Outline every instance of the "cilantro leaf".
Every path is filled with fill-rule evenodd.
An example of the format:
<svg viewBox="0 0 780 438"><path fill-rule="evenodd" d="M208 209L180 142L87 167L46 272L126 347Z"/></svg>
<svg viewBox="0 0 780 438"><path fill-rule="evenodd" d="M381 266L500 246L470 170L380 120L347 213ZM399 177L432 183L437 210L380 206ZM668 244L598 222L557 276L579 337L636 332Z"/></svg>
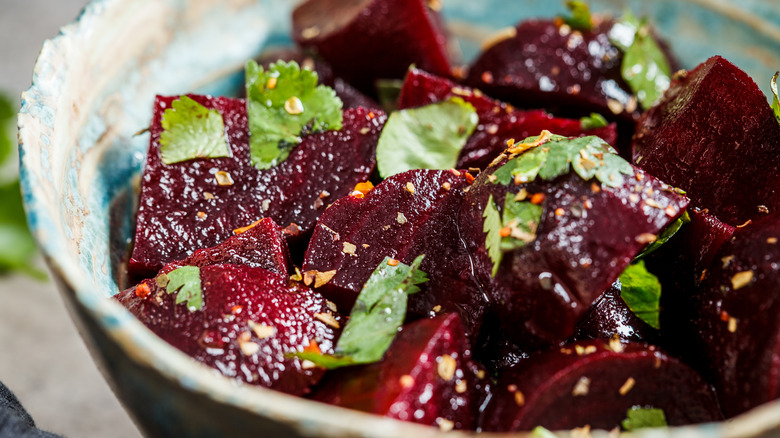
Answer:
<svg viewBox="0 0 780 438"><path fill-rule="evenodd" d="M656 240L647 245L638 255L634 257L634 261L639 260L650 254L659 248L673 237L682 227L682 226L691 222L690 216L686 210L682 215L669 225L657 236Z"/></svg>
<svg viewBox="0 0 780 438"><path fill-rule="evenodd" d="M571 11L571 16L564 19L565 23L573 29L581 31L590 31L593 27L593 23L588 4L584 1L574 0L566 1L566 7Z"/></svg>
<svg viewBox="0 0 780 438"><path fill-rule="evenodd" d="M777 80L780 75L780 70L773 75L770 83L770 87L774 97L773 100L772 106L771 106L777 120L780 124L780 99L778 95Z"/></svg>
<svg viewBox="0 0 780 438"><path fill-rule="evenodd" d="M209 109L187 96L182 96L178 99L173 101L171 107L165 110L161 122L163 130L160 136L160 150L163 164L171 164L201 158L230 157L230 150L226 141L224 124L222 116L217 110Z"/></svg>
<svg viewBox="0 0 780 438"><path fill-rule="evenodd" d="M590 130L605 127L609 124L605 117L598 113L591 113L590 116L580 118L581 126L581 130Z"/></svg>
<svg viewBox="0 0 780 438"><path fill-rule="evenodd" d="M659 99L668 88L671 82L671 67L665 54L651 34L649 24L644 20L639 20L630 13L626 13L622 19L615 24L609 33L610 41L623 52L623 58L621 66L621 75L636 96L643 108L648 109Z"/></svg>
<svg viewBox="0 0 780 438"><path fill-rule="evenodd" d="M541 426L536 426L530 433L530 438L558 438L558 436L549 430Z"/></svg>
<svg viewBox="0 0 780 438"><path fill-rule="evenodd" d="M335 348L336 355L327 355L311 352L295 353L293 356L313 362L317 365L329 369L359 364L372 363L381 360L385 353L392 343L405 318L407 305L408 295L416 293L420 290L418 285L428 281L427 275L419 267L425 255L420 255L409 265L399 263L393 267L387 263L392 259L386 257L373 272L358 296L347 323Z"/></svg>
<svg viewBox="0 0 780 438"><path fill-rule="evenodd" d="M476 111L472 105L457 97L453 97L443 101L421 107L401 110L391 114L380 136L376 150L377 166L380 176L384 178L412 169L447 169L455 166L460 152L478 124L478 117Z"/></svg>
<svg viewBox="0 0 780 438"><path fill-rule="evenodd" d="M629 431L645 428L667 427L667 424L664 412L662 409L634 406L627 411L627 418L623 420L621 424L624 430Z"/></svg>
<svg viewBox="0 0 780 438"><path fill-rule="evenodd" d="M317 84L318 78L317 73L306 69L301 69L295 61L285 62L281 61L271 64L266 71L254 61L249 61L246 65L246 83L247 107L250 136L250 155L253 165L260 169L267 169L281 163L288 157L290 152L301 140L302 131L313 132L341 129L343 120L342 103L332 88Z"/></svg>
<svg viewBox="0 0 780 438"><path fill-rule="evenodd" d="M517 200L515 194L507 193L505 199L502 218L494 202L493 196L491 193L483 213L483 230L486 234L486 247L490 258L493 263L492 276L496 275L504 253L518 249L535 240L537 228L541 220L543 209L542 205L536 205L528 201ZM502 237L504 231L509 233Z"/></svg>
<svg viewBox="0 0 780 438"><path fill-rule="evenodd" d="M183 266L167 273L168 283L166 287L167 294L177 293L175 303L179 304L186 301L188 309L194 311L202 309L202 293L200 275L200 268L195 266Z"/></svg>
<svg viewBox="0 0 780 438"><path fill-rule="evenodd" d="M660 329L659 315L660 309L661 285L657 277L651 273L647 271L643 260L639 262L629 265L619 277L622 285L621 292L621 297L626 304L633 313L642 320L655 329Z"/></svg>
<svg viewBox="0 0 780 438"><path fill-rule="evenodd" d="M489 256L493 263L492 274L493 278L497 273L503 254L501 250L501 230L503 227L500 213L495 205L492 193L484 209L483 216L484 220L483 225L483 230L486 234L486 248Z"/></svg>

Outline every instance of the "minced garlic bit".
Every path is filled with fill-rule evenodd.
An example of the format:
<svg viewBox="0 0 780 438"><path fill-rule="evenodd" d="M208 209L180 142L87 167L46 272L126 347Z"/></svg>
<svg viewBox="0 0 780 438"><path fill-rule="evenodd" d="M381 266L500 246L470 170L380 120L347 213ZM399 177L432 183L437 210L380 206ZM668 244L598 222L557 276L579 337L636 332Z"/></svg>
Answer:
<svg viewBox="0 0 780 438"><path fill-rule="evenodd" d="M437 417L436 421L440 430L444 432L448 432L454 429L455 423L452 421L441 417Z"/></svg>
<svg viewBox="0 0 780 438"><path fill-rule="evenodd" d="M778 242L778 238L774 237L770 237L766 239L766 242L769 244L776 244Z"/></svg>
<svg viewBox="0 0 780 438"><path fill-rule="evenodd" d="M737 290L748 285L752 281L754 277L753 271L743 271L736 274L731 278L731 282L733 290Z"/></svg>
<svg viewBox="0 0 780 438"><path fill-rule="evenodd" d="M350 195L355 197L354 192L359 192L360 194L365 195L369 193L374 187L374 185L369 181L364 181L366 182L361 182L356 184L353 190L353 194Z"/></svg>
<svg viewBox="0 0 780 438"><path fill-rule="evenodd" d="M654 234L650 233L643 233L639 235L635 238L635 242L642 244L648 244L656 241L658 237Z"/></svg>
<svg viewBox="0 0 780 438"><path fill-rule="evenodd" d="M327 300L326 301L326 306L333 312L337 312L337 306L334 302Z"/></svg>
<svg viewBox="0 0 780 438"><path fill-rule="evenodd" d="M413 183L411 182L407 182L405 186L406 191L410 193L410 194L414 194L415 192L415 188Z"/></svg>
<svg viewBox="0 0 780 438"><path fill-rule="evenodd" d="M607 102L607 106L610 111L614 114L619 114L623 113L625 109L624 105L620 102L616 100L612 99L608 99Z"/></svg>
<svg viewBox="0 0 780 438"><path fill-rule="evenodd" d="M674 217L676 216L678 212L677 209L670 205L666 207L665 211L666 215L670 217Z"/></svg>
<svg viewBox="0 0 780 438"><path fill-rule="evenodd" d="M456 360L452 358L452 356L446 354L439 357L438 360L437 372L440 377L445 380L448 381L452 380L455 374L457 366Z"/></svg>
<svg viewBox="0 0 780 438"><path fill-rule="evenodd" d="M366 243L362 244L363 247L367 249L368 248L371 246L368 244L364 244Z"/></svg>
<svg viewBox="0 0 780 438"><path fill-rule="evenodd" d="M735 255L730 255L721 258L722 266L723 268L727 268L731 261L732 261L735 259Z"/></svg>
<svg viewBox="0 0 780 438"><path fill-rule="evenodd" d="M451 184L448 182L444 182L442 185L442 187L446 190L450 190L451 188Z"/></svg>
<svg viewBox="0 0 780 438"><path fill-rule="evenodd" d="M626 104L625 107L626 112L633 113L637 108L637 98L633 95L629 97L629 99Z"/></svg>
<svg viewBox="0 0 780 438"><path fill-rule="evenodd" d="M342 252L346 254L355 255L356 249L356 245L353 244L349 242L343 242L343 247Z"/></svg>
<svg viewBox="0 0 780 438"><path fill-rule="evenodd" d="M584 396L588 394L591 381L588 377L583 376L577 381L572 390L572 396Z"/></svg>
<svg viewBox="0 0 780 438"><path fill-rule="evenodd" d="M619 391L620 394L623 395L627 394L634 386L636 382L634 378L633 377L629 377L620 388Z"/></svg>
<svg viewBox="0 0 780 438"><path fill-rule="evenodd" d="M399 224L403 225L403 224L407 223L407 220L405 216L402 212L398 212L396 220Z"/></svg>
<svg viewBox="0 0 780 438"><path fill-rule="evenodd" d="M407 374L408 375L402 375L399 379L399 384L400 384L402 388L411 388L414 384L415 382L413 377Z"/></svg>
<svg viewBox="0 0 780 438"><path fill-rule="evenodd" d="M515 143L514 139L510 139L507 143L508 148L507 151L512 154L520 154L526 151L537 147L548 142L552 138L552 133L547 130L543 130L537 138L536 140L530 143Z"/></svg>
<svg viewBox="0 0 780 438"><path fill-rule="evenodd" d="M586 425L584 426L579 428L575 428L571 429L570 434L571 438L590 438L591 436L591 429L590 425Z"/></svg>
<svg viewBox="0 0 780 438"><path fill-rule="evenodd" d="M515 195L514 200L520 202L518 201L523 201L528 197L528 193L526 189L524 188L523 188Z"/></svg>
<svg viewBox="0 0 780 438"><path fill-rule="evenodd" d="M315 38L320 35L320 28L317 26L311 26L306 28L301 31L301 36L305 39L311 39Z"/></svg>
<svg viewBox="0 0 780 438"><path fill-rule="evenodd" d="M479 370L477 373L477 377L480 379L484 379L486 375L485 371L483 370Z"/></svg>
<svg viewBox="0 0 780 438"><path fill-rule="evenodd" d="M263 324L259 324L251 320L247 321L249 327L255 334L259 339L265 339L272 336L276 335L276 330L274 327Z"/></svg>
<svg viewBox="0 0 780 438"><path fill-rule="evenodd" d="M597 351L597 347L595 345L591 345L584 347L580 345L575 345L575 351L579 356L588 355L596 352Z"/></svg>
<svg viewBox="0 0 780 438"><path fill-rule="evenodd" d="M313 362L309 360L305 360L305 359L301 361L301 367L303 370L307 370L312 369L317 367L317 365Z"/></svg>
<svg viewBox="0 0 780 438"><path fill-rule="evenodd" d="M263 212L267 212L270 207L270 202L272 202L268 199L266 199L262 201L261 205Z"/></svg>
<svg viewBox="0 0 780 438"><path fill-rule="evenodd" d="M239 228L233 230L234 234L238 235L250 230L256 226L260 223L262 219L260 219L247 226Z"/></svg>
<svg viewBox="0 0 780 438"><path fill-rule="evenodd" d="M215 199L214 195L212 193L208 192L204 192L204 199L209 200Z"/></svg>
<svg viewBox="0 0 780 438"><path fill-rule="evenodd" d="M291 115L297 115L303 113L304 109L302 101L297 96L292 96L286 100L284 104L284 108L287 113Z"/></svg>
<svg viewBox="0 0 780 438"><path fill-rule="evenodd" d="M650 207L659 209L663 209L654 199L650 198L644 200L645 204Z"/></svg>
<svg viewBox="0 0 780 438"><path fill-rule="evenodd" d="M334 277L337 272L336 270L331 270L323 272L315 271L314 278L314 288L318 288L326 284Z"/></svg>
<svg viewBox="0 0 780 438"><path fill-rule="evenodd" d="M326 313L314 313L314 317L327 325L335 329L340 329L340 324L334 317L332 313L328 312Z"/></svg>
<svg viewBox="0 0 780 438"><path fill-rule="evenodd" d="M563 216L565 214L565 210L564 209L559 207L555 211L555 215L558 216Z"/></svg>
<svg viewBox="0 0 780 438"><path fill-rule="evenodd" d="M609 343L609 347L612 351L616 353L620 353L624 351L624 346L619 337L616 333L615 335L614 335L610 338Z"/></svg>
<svg viewBox="0 0 780 438"><path fill-rule="evenodd" d="M224 171L217 171L214 175L216 181L218 185L223 186L230 186L234 184L234 182L231 176L228 172Z"/></svg>
<svg viewBox="0 0 780 438"><path fill-rule="evenodd" d="M251 356L255 354L259 351L260 347L257 343L249 341L252 335L248 332L243 332L237 337L237 342L242 352L246 356Z"/></svg>
<svg viewBox="0 0 780 438"><path fill-rule="evenodd" d="M632 194L629 194L629 199L632 204L637 204L640 200L640 196L634 193L630 193Z"/></svg>
<svg viewBox="0 0 780 438"><path fill-rule="evenodd" d="M468 388L467 387L467 382L464 380L459 380L456 382L455 389L456 393L462 394L466 392Z"/></svg>
<svg viewBox="0 0 780 438"><path fill-rule="evenodd" d="M432 310L434 313L438 313L442 310L442 306L440 305L435 305L432 309Z"/></svg>
<svg viewBox="0 0 780 438"><path fill-rule="evenodd" d="M727 328L730 333L735 333L737 329L737 319L733 317L729 317L728 321L728 325Z"/></svg>

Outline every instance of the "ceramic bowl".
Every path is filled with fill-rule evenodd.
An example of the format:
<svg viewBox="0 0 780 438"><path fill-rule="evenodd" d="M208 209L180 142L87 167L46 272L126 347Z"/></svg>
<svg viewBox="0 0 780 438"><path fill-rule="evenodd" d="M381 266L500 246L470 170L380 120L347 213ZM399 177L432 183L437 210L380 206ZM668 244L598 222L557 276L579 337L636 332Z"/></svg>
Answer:
<svg viewBox="0 0 780 438"><path fill-rule="evenodd" d="M305 437L416 437L441 435L438 430L330 406L267 390L238 385L192 360L151 333L118 304L107 298L118 292L118 268L132 236L134 200L149 136L135 134L148 126L155 94L203 93L232 94L240 85L242 64L268 45L288 42L289 14L295 2L284 0L95 0L54 38L46 42L35 67L32 86L24 95L20 116L21 179L29 223L77 325L108 380L141 429L149 436L204 437L284 436ZM769 76L780 66L780 4L759 0L743 0L740 7L721 0L655 0L651 2L606 0L591 2L594 10L621 12L626 6L653 18L685 66L689 68L718 52L748 71L768 91ZM461 38L466 57L473 55L481 38L524 17L561 14L563 1L521 0L447 0L443 10L453 32ZM641 436L753 437L766 433L780 434L780 401L760 407L727 423L643 432Z"/></svg>

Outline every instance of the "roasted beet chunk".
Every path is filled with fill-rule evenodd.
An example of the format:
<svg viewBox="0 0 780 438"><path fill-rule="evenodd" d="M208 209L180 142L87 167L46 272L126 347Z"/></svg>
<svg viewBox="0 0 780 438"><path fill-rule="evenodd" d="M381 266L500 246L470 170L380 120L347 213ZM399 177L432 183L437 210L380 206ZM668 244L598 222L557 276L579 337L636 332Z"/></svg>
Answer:
<svg viewBox="0 0 780 438"><path fill-rule="evenodd" d="M324 298L306 287L290 282L288 277L257 268L234 265L214 265L200 268L200 277L203 305L201 310L193 310L185 303L175 304L177 293L168 294L164 285L170 274L164 274L118 294L116 299L157 335L198 361L218 370L223 374L246 383L262 386L297 395L309 392L309 388L320 379L323 373L321 369L304 367L302 361L285 355L313 347L314 342L322 352L332 353L339 317L331 312Z"/></svg>
<svg viewBox="0 0 780 438"><path fill-rule="evenodd" d="M382 78L402 78L411 64L440 75L450 76L450 66L447 53L447 40L438 12L431 9L431 2L420 0L309 0L297 7L293 13L293 39L304 48L312 48L333 66L336 75L342 77L362 91L373 90L374 80Z"/></svg>
<svg viewBox="0 0 780 438"><path fill-rule="evenodd" d="M593 136L577 139L563 139L530 146L530 151L510 159L505 156L480 174L466 195L460 217L459 227L475 264L475 270L506 333L522 348L527 351L561 342L573 335L576 325L602 292L611 286L637 253L686 208L687 200L674 192L668 186L603 149L603 143ZM596 161L618 163L627 174L604 177L613 187L595 178L586 180L572 170L551 179L538 176L526 183L528 167L540 165L535 159L544 159L539 175L566 168L567 159L561 150L572 155L571 160L593 169L603 168ZM581 146L585 143L599 147L592 152L603 157L584 160L588 146ZM518 148L529 147L522 143Z"/></svg>
<svg viewBox="0 0 780 438"><path fill-rule="evenodd" d="M660 335L658 331L642 320L632 312L621 296L622 285L618 279L609 289L608 288L592 306L578 326L572 340L607 339L614 337L631 341L657 342Z"/></svg>
<svg viewBox="0 0 780 438"><path fill-rule="evenodd" d="M662 409L667 423L672 426L715 421L722 419L713 391L695 371L677 360L645 344L598 341L588 341L565 345L561 348L539 353L506 371L499 381L484 414L482 428L486 431L513 431L530 430L539 425L553 431L588 426L601 429L620 427L629 410L635 407Z"/></svg>
<svg viewBox="0 0 780 438"><path fill-rule="evenodd" d="M617 138L616 127L614 123L607 126L586 131L579 120L556 118L542 110L524 111L517 110L512 106L486 97L480 91L457 85L449 80L425 72L418 69L411 69L406 76L400 96L399 109L423 106L445 100L452 97L459 97L473 105L479 117L479 123L463 149L457 164L457 168L469 168L474 167L484 169L498 155L505 149L507 139L522 139L546 130L565 136L595 135L600 137L613 146Z"/></svg>
<svg viewBox="0 0 780 438"><path fill-rule="evenodd" d="M780 285L778 281L780 274L780 252L778 247L780 236L780 216L774 214L736 231L733 239L724 244L710 267L702 284L698 298L698 316L696 322L699 338L703 346L705 361L711 367L710 372L725 414L730 418L758 405L780 397Z"/></svg>
<svg viewBox="0 0 780 438"><path fill-rule="evenodd" d="M421 291L409 297L409 312L416 316L428 316L447 311L459 312L470 335L477 334L486 302L471 274L470 261L457 230L457 216L468 181L465 173L456 171L424 170L413 170L390 177L361 198L352 196L343 198L327 209L318 222L307 250L303 266L303 271L336 272L331 280L318 289L345 312L350 309L366 281L379 263L387 256L409 264L420 254L426 255L420 269L428 274L429 281L421 285Z"/></svg>
<svg viewBox="0 0 780 438"><path fill-rule="evenodd" d="M722 221L733 226L741 225L747 220L761 217L780 208L780 192L777 188L777 182L780 178L780 128L762 92L748 75L723 58L716 56L674 81L660 102L641 117L633 143L633 158L635 163L652 174L668 183L686 190L694 206L705 209Z"/></svg>
<svg viewBox="0 0 780 438"><path fill-rule="evenodd" d="M347 194L355 184L368 178L375 165L374 153L379 133L386 118L381 111L359 108L344 111L343 130L318 133L306 136L285 161L269 170L259 170L250 163L246 109L245 100L202 96L190 96L207 108L219 110L223 117L232 156L227 158L201 159L166 165L161 161L159 139L162 131L161 116L176 97L157 97L151 133L151 141L142 183L134 248L129 264L130 273L139 276L153 275L167 262L184 258L197 249L211 247L233 235L235 229L247 226L264 217L269 217L293 235L288 241L295 241L295 234L304 234L310 231L327 204Z"/></svg>
<svg viewBox="0 0 780 438"><path fill-rule="evenodd" d="M444 430L475 428L474 420L481 394L485 386L484 375L471 359L470 347L459 318L455 313L407 324L398 335L381 362L365 366L348 368L329 373L312 397L320 401L399 419L438 427Z"/></svg>

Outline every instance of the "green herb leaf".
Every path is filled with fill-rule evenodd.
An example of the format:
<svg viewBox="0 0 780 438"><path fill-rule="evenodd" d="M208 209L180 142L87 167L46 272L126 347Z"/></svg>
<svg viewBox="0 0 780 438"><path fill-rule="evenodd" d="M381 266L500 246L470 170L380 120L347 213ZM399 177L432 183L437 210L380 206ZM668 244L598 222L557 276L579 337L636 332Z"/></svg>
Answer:
<svg viewBox="0 0 780 438"><path fill-rule="evenodd" d="M621 292L621 297L632 312L638 317L652 327L656 329L660 329L659 315L660 309L661 285L657 277L647 271L643 261L629 265L620 276L620 280L622 285Z"/></svg>
<svg viewBox="0 0 780 438"><path fill-rule="evenodd" d="M621 75L633 92L644 109L649 109L663 94L669 87L671 80L671 67L666 56L650 32L650 28L646 20L639 21L631 13L626 13L622 19L615 24L609 33L610 41L623 52L623 58L621 66Z"/></svg>
<svg viewBox="0 0 780 438"><path fill-rule="evenodd" d="M664 412L662 409L634 406L627 411L627 418L622 421L622 428L627 431L632 431L644 428L651 428L666 427L667 423Z"/></svg>
<svg viewBox="0 0 780 438"><path fill-rule="evenodd" d="M598 113L592 113L587 117L583 117L580 119L581 125L581 129L586 131L589 130L601 128L608 126L608 122L605 117Z"/></svg>
<svg viewBox="0 0 780 438"><path fill-rule="evenodd" d="M773 100L772 106L771 106L773 110L778 123L780 123L780 99L778 95L777 80L780 75L780 70L773 75L770 83L770 87L774 97Z"/></svg>
<svg viewBox="0 0 780 438"><path fill-rule="evenodd" d="M566 2L566 6L570 11L572 15L564 19L565 23L575 30L584 31L590 31L593 27L593 23L588 4L584 1L576 1L572 0Z"/></svg>
<svg viewBox="0 0 780 438"><path fill-rule="evenodd" d="M531 431L530 436L533 438L558 438L558 436L552 432L545 428L541 426L537 426Z"/></svg>
<svg viewBox="0 0 780 438"><path fill-rule="evenodd" d="M165 110L161 122L163 130L160 136L160 150L163 163L170 164L202 158L230 157L230 150L226 141L224 124L222 116L217 110L209 109L187 96L182 96L178 99L173 101L171 107Z"/></svg>
<svg viewBox="0 0 780 438"><path fill-rule="evenodd" d="M245 65L247 106L250 134L250 155L253 165L260 169L267 169L281 163L288 157L290 152L301 140L302 131L315 132L341 129L343 120L342 103L332 88L318 84L318 73L302 68L294 61L288 63L281 61L271 64L266 71L254 61L250 61Z"/></svg>
<svg viewBox="0 0 780 438"><path fill-rule="evenodd" d="M492 193L484 209L483 216L484 220L483 225L483 230L486 234L486 248L489 256L493 263L492 274L493 278L497 273L503 254L501 250L501 237L500 232L503 227L500 213L495 205Z"/></svg>
<svg viewBox="0 0 780 438"><path fill-rule="evenodd" d="M401 110L390 115L379 139L376 152L378 170L381 177L385 178L412 169L448 169L455 166L461 150L478 124L478 117L476 111L472 105L457 97L453 97L447 100L421 107Z"/></svg>
<svg viewBox="0 0 780 438"><path fill-rule="evenodd" d="M483 230L486 234L486 248L493 263L492 276L496 275L504 253L521 248L536 239L536 231L541 220L543 209L542 205L536 205L528 201L520 201L515 199L516 195L512 193L506 193L503 211L503 219L496 206L492 194L489 198L483 213ZM510 231L509 235L505 237L500 236L503 228Z"/></svg>
<svg viewBox="0 0 780 438"><path fill-rule="evenodd" d="M14 146L10 134L13 121L15 117L15 107L12 101L4 95L0 94L0 165L2 165L9 157Z"/></svg>
<svg viewBox="0 0 780 438"><path fill-rule="evenodd" d="M408 296L421 290L418 285L428 281L427 276L419 267L425 255L420 255L409 265L399 263L395 266L388 265L389 258L385 258L374 271L358 296L347 323L337 344L335 355L325 355L309 352L292 354L296 357L312 361L317 365L329 369L359 364L372 363L381 360L405 319Z"/></svg>
<svg viewBox="0 0 780 438"><path fill-rule="evenodd" d="M174 303L179 304L186 301L188 309L194 311L202 309L202 293L200 275L200 268L195 266L184 266L167 273L168 281L166 288L167 294L178 293Z"/></svg>
<svg viewBox="0 0 780 438"><path fill-rule="evenodd" d="M641 259L655 251L668 241L681 229L683 225L690 223L690 217L687 210L671 224L667 226L657 238L657 239L646 246L638 255L634 257L634 261L637 261Z"/></svg>

